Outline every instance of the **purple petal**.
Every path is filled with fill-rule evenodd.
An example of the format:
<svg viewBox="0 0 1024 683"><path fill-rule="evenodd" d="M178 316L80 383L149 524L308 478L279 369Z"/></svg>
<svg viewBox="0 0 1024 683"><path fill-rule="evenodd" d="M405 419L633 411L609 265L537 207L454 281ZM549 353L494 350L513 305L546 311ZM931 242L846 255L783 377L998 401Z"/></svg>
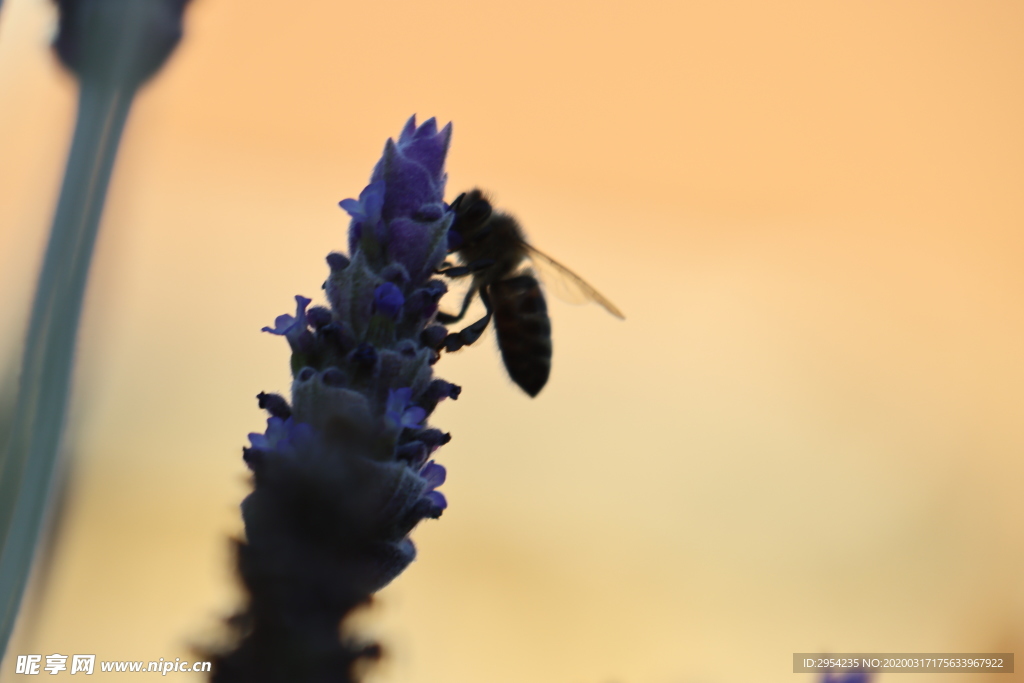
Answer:
<svg viewBox="0 0 1024 683"><path fill-rule="evenodd" d="M407 121L404 125L399 137L399 141L402 142L411 139L416 131L417 127L416 120L416 116L414 113Z"/></svg>
<svg viewBox="0 0 1024 683"><path fill-rule="evenodd" d="M278 316L275 320L275 328L264 327L261 331L277 335L286 336L290 344L295 348L299 347L303 334L307 332L308 322L305 309L312 302L308 298L298 295L294 298L297 303L295 316L285 315Z"/></svg>
<svg viewBox="0 0 1024 683"><path fill-rule="evenodd" d="M411 399L412 392L411 388L390 389L387 404L387 410L402 413L405 409Z"/></svg>
<svg viewBox="0 0 1024 683"><path fill-rule="evenodd" d="M288 333L295 324L295 319L292 315L284 314L275 318L274 328L265 325L260 331L282 336Z"/></svg>
<svg viewBox="0 0 1024 683"><path fill-rule="evenodd" d="M446 479L446 470L442 465L438 464L434 461L429 461L420 472L420 476L426 480L430 489L434 489L443 484Z"/></svg>
<svg viewBox="0 0 1024 683"><path fill-rule="evenodd" d="M358 200L349 198L340 201L338 205L351 215L354 220L361 221L367 220L376 221L380 216L380 211L383 204L385 189L385 183L381 180L371 183L363 189Z"/></svg>
<svg viewBox="0 0 1024 683"><path fill-rule="evenodd" d="M356 199L348 198L339 202L339 206L347 212L356 220L363 220L367 217L364 212L362 204Z"/></svg>
<svg viewBox="0 0 1024 683"><path fill-rule="evenodd" d="M431 117L416 129L413 139L420 139L437 136L437 123L435 117Z"/></svg>
<svg viewBox="0 0 1024 683"><path fill-rule="evenodd" d="M403 427L419 428L422 424L422 420L426 417L426 410L418 406L414 406L406 409L402 415L401 423Z"/></svg>
<svg viewBox="0 0 1024 683"><path fill-rule="evenodd" d="M277 444L288 437L289 429L292 424L291 420L273 416L267 419L267 427L264 434L254 433L250 433L248 436L253 447L267 450L275 448Z"/></svg>
<svg viewBox="0 0 1024 683"><path fill-rule="evenodd" d="M447 508L448 504L444 495L437 491L430 491L424 496L438 507L443 510Z"/></svg>
<svg viewBox="0 0 1024 683"><path fill-rule="evenodd" d="M400 148L404 155L425 167L442 187L444 183L443 166L450 142L452 128L450 123L437 133L436 119L431 118L420 127L409 141L401 141Z"/></svg>
<svg viewBox="0 0 1024 683"><path fill-rule="evenodd" d="M305 322L305 310L311 302L311 299L304 297L300 295L296 295L295 299L297 303L296 315L296 319Z"/></svg>

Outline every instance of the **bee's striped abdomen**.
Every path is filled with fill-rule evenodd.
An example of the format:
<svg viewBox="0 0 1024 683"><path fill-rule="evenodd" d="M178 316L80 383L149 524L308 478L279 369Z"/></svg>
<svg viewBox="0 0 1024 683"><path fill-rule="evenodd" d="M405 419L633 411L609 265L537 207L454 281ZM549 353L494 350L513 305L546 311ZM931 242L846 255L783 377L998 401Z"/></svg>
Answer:
<svg viewBox="0 0 1024 683"><path fill-rule="evenodd" d="M536 396L545 385L550 373L552 353L551 326L544 297L537 280L529 275L521 275L516 277L492 283L489 290L498 342L504 363L511 378L531 397Z"/></svg>

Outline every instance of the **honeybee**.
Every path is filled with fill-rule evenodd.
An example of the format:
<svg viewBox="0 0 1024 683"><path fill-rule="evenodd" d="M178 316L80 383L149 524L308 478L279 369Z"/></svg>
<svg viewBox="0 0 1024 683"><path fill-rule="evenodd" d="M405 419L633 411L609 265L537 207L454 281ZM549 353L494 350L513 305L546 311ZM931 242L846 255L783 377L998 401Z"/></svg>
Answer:
<svg viewBox="0 0 1024 683"><path fill-rule="evenodd" d="M449 334L441 343L449 353L476 342L493 317L499 349L510 378L531 397L535 397L546 384L550 372L552 352L551 325L543 292L533 270L521 266L529 259L536 267L552 272L548 283L561 286L568 300L596 302L617 318L625 319L618 308L577 275L527 243L520 225L511 215L494 211L489 201L478 188L459 196L450 206L454 212L450 252L457 255L461 265L446 264L437 272L451 278L472 277L471 283L457 315L438 313L437 321L446 325L461 321L475 295L479 295L487 315L456 333Z"/></svg>

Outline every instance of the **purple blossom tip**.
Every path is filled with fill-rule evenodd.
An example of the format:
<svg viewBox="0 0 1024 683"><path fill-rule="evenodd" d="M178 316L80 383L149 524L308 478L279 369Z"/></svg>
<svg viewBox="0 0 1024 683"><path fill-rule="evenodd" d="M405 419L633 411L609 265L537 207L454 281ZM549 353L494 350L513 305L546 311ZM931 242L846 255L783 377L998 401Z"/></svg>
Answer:
<svg viewBox="0 0 1024 683"><path fill-rule="evenodd" d="M444 163L451 137L451 124L438 133L436 119L430 119L417 128L414 115L407 122L397 142L392 139L387 140L382 158L374 170L372 181L385 183L386 188L382 210L383 217L388 220L398 217L415 217L425 205L442 204L445 182Z"/></svg>
<svg viewBox="0 0 1024 683"><path fill-rule="evenodd" d="M450 142L452 127L451 123L447 124L442 130L438 131L436 118L432 117L417 128L415 124L415 115L407 123L398 142L398 147L404 155L422 165L435 177L442 177L444 161Z"/></svg>
<svg viewBox="0 0 1024 683"><path fill-rule="evenodd" d="M350 263L350 259L343 254L336 252L331 252L326 258L327 263L332 272L339 272L347 268Z"/></svg>
<svg viewBox="0 0 1024 683"><path fill-rule="evenodd" d="M391 318L392 320L397 318L402 306L406 304L406 297L402 296L401 291L395 283L385 283L379 286L374 291L374 310L381 314Z"/></svg>
<svg viewBox="0 0 1024 683"><path fill-rule="evenodd" d="M415 113L405 123L399 137L399 142L410 140L416 131L417 127Z"/></svg>

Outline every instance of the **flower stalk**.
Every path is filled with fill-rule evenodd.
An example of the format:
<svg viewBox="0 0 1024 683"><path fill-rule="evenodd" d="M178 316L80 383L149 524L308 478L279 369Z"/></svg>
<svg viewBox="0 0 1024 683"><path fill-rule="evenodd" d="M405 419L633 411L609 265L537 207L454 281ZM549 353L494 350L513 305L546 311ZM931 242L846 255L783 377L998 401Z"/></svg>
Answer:
<svg viewBox="0 0 1024 683"><path fill-rule="evenodd" d="M59 0L60 24L54 47L61 62L80 80L80 90L76 126L30 318L10 436L0 463L0 658L5 652L17 615L40 536L66 416L75 345L86 283L106 194L121 136L136 89L159 69L179 41L184 0Z"/></svg>

